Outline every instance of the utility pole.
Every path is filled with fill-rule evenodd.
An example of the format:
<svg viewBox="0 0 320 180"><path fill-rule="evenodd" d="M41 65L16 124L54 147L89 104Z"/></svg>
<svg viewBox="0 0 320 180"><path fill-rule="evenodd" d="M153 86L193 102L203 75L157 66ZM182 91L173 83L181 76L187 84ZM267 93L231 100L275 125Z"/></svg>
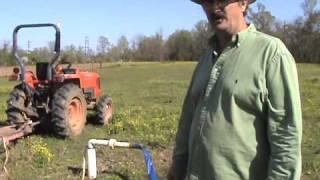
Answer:
<svg viewBox="0 0 320 180"><path fill-rule="evenodd" d="M89 54L89 38L87 35L85 38L85 48L84 46L85 50L85 56L87 56L88 58Z"/></svg>
<svg viewBox="0 0 320 180"><path fill-rule="evenodd" d="M30 54L31 45L31 41L29 39L27 42L27 54Z"/></svg>
<svg viewBox="0 0 320 180"><path fill-rule="evenodd" d="M90 58L89 51L90 51L89 44L89 38L87 35L85 38L85 48L84 46L85 50L85 55L87 58L87 60L88 58L90 62ZM93 63L91 60L91 69L93 72Z"/></svg>

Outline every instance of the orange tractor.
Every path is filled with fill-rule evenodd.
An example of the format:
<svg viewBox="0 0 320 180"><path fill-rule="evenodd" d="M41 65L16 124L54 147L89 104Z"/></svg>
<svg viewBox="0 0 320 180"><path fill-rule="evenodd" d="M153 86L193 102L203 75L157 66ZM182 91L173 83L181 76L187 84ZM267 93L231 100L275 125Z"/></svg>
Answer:
<svg viewBox="0 0 320 180"><path fill-rule="evenodd" d="M87 118L87 110L94 110L96 115L94 119L95 123L104 125L110 122L112 117L112 101L110 97L106 95L102 95L100 84L100 76L94 72L87 72L81 71L77 68L73 68L69 62L67 65L59 64L60 58L60 30L58 26L54 24L26 24L17 26L14 30L13 35L13 54L20 68L14 68L11 80L21 80L21 83L14 87L9 97L6 113L10 124L21 125L28 123L39 122L46 125L46 131L51 131L58 136L63 138L76 136L80 134L86 124ZM50 62L38 62L36 65L36 73L27 70L22 59L18 54L17 35L19 30L23 28L36 28L38 27L51 27L55 29L55 40L54 55Z"/></svg>

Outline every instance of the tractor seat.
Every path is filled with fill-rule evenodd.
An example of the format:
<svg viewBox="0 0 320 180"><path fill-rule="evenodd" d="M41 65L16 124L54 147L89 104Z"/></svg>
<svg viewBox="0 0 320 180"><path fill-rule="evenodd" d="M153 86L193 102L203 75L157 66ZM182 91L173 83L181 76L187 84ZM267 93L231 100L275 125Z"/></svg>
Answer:
<svg viewBox="0 0 320 180"><path fill-rule="evenodd" d="M66 74L76 74L76 69L74 68L63 68L63 73Z"/></svg>
<svg viewBox="0 0 320 180"><path fill-rule="evenodd" d="M47 77L46 77L49 64L48 62L40 62L36 63L36 74L37 78L41 81L47 80Z"/></svg>

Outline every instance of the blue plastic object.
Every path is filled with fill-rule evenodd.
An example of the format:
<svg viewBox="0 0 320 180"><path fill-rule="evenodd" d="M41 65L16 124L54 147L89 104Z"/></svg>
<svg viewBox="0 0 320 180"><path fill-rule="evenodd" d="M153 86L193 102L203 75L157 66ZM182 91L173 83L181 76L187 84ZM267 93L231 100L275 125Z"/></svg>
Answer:
<svg viewBox="0 0 320 180"><path fill-rule="evenodd" d="M155 169L153 165L152 157L149 151L145 148L143 148L144 157L146 166L147 168L147 172L150 180L157 180L156 170Z"/></svg>
<svg viewBox="0 0 320 180"><path fill-rule="evenodd" d="M142 145L140 144L135 144L130 147L134 148L139 149L143 151L144 155L145 162L147 170L147 173L149 177L149 180L157 180L158 178L157 179L157 174L153 164L151 153L150 154L149 150Z"/></svg>

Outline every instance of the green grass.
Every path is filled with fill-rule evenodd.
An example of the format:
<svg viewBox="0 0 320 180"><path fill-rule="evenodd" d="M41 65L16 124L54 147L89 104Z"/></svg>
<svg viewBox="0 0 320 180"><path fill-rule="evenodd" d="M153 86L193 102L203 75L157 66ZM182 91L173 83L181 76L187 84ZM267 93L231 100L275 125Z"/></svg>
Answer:
<svg viewBox="0 0 320 180"><path fill-rule="evenodd" d="M0 122L2 119L2 121L6 119L5 109L6 109L7 104L6 102L8 98L8 95L9 93L17 82L11 82L4 78L0 78Z"/></svg>
<svg viewBox="0 0 320 180"><path fill-rule="evenodd" d="M74 139L62 140L47 136L33 135L18 141L10 150L9 161L7 165L11 179L81 179L83 151L89 138L112 138L145 144L151 150L154 162L160 179L164 179L169 165L177 126L177 122L186 90L188 86L195 63L135 63L113 64L98 70L101 76L102 86L105 93L112 96L114 104L114 123L107 127L88 125L80 136ZM304 132L303 143L303 179L320 179L320 132L320 95L320 65L299 64L299 73L302 103L303 107ZM105 147L97 147L98 167L98 179L145 179L146 176L142 153L136 150L120 149L111 150ZM5 106L8 94L13 84L8 82L4 79L0 79L0 119L5 120ZM4 153L0 153L0 166L4 164Z"/></svg>
<svg viewBox="0 0 320 180"><path fill-rule="evenodd" d="M303 112L303 146L302 150L303 158L303 169L304 179L320 179L320 124L320 65L299 64L298 68L299 72L299 78L301 95Z"/></svg>

